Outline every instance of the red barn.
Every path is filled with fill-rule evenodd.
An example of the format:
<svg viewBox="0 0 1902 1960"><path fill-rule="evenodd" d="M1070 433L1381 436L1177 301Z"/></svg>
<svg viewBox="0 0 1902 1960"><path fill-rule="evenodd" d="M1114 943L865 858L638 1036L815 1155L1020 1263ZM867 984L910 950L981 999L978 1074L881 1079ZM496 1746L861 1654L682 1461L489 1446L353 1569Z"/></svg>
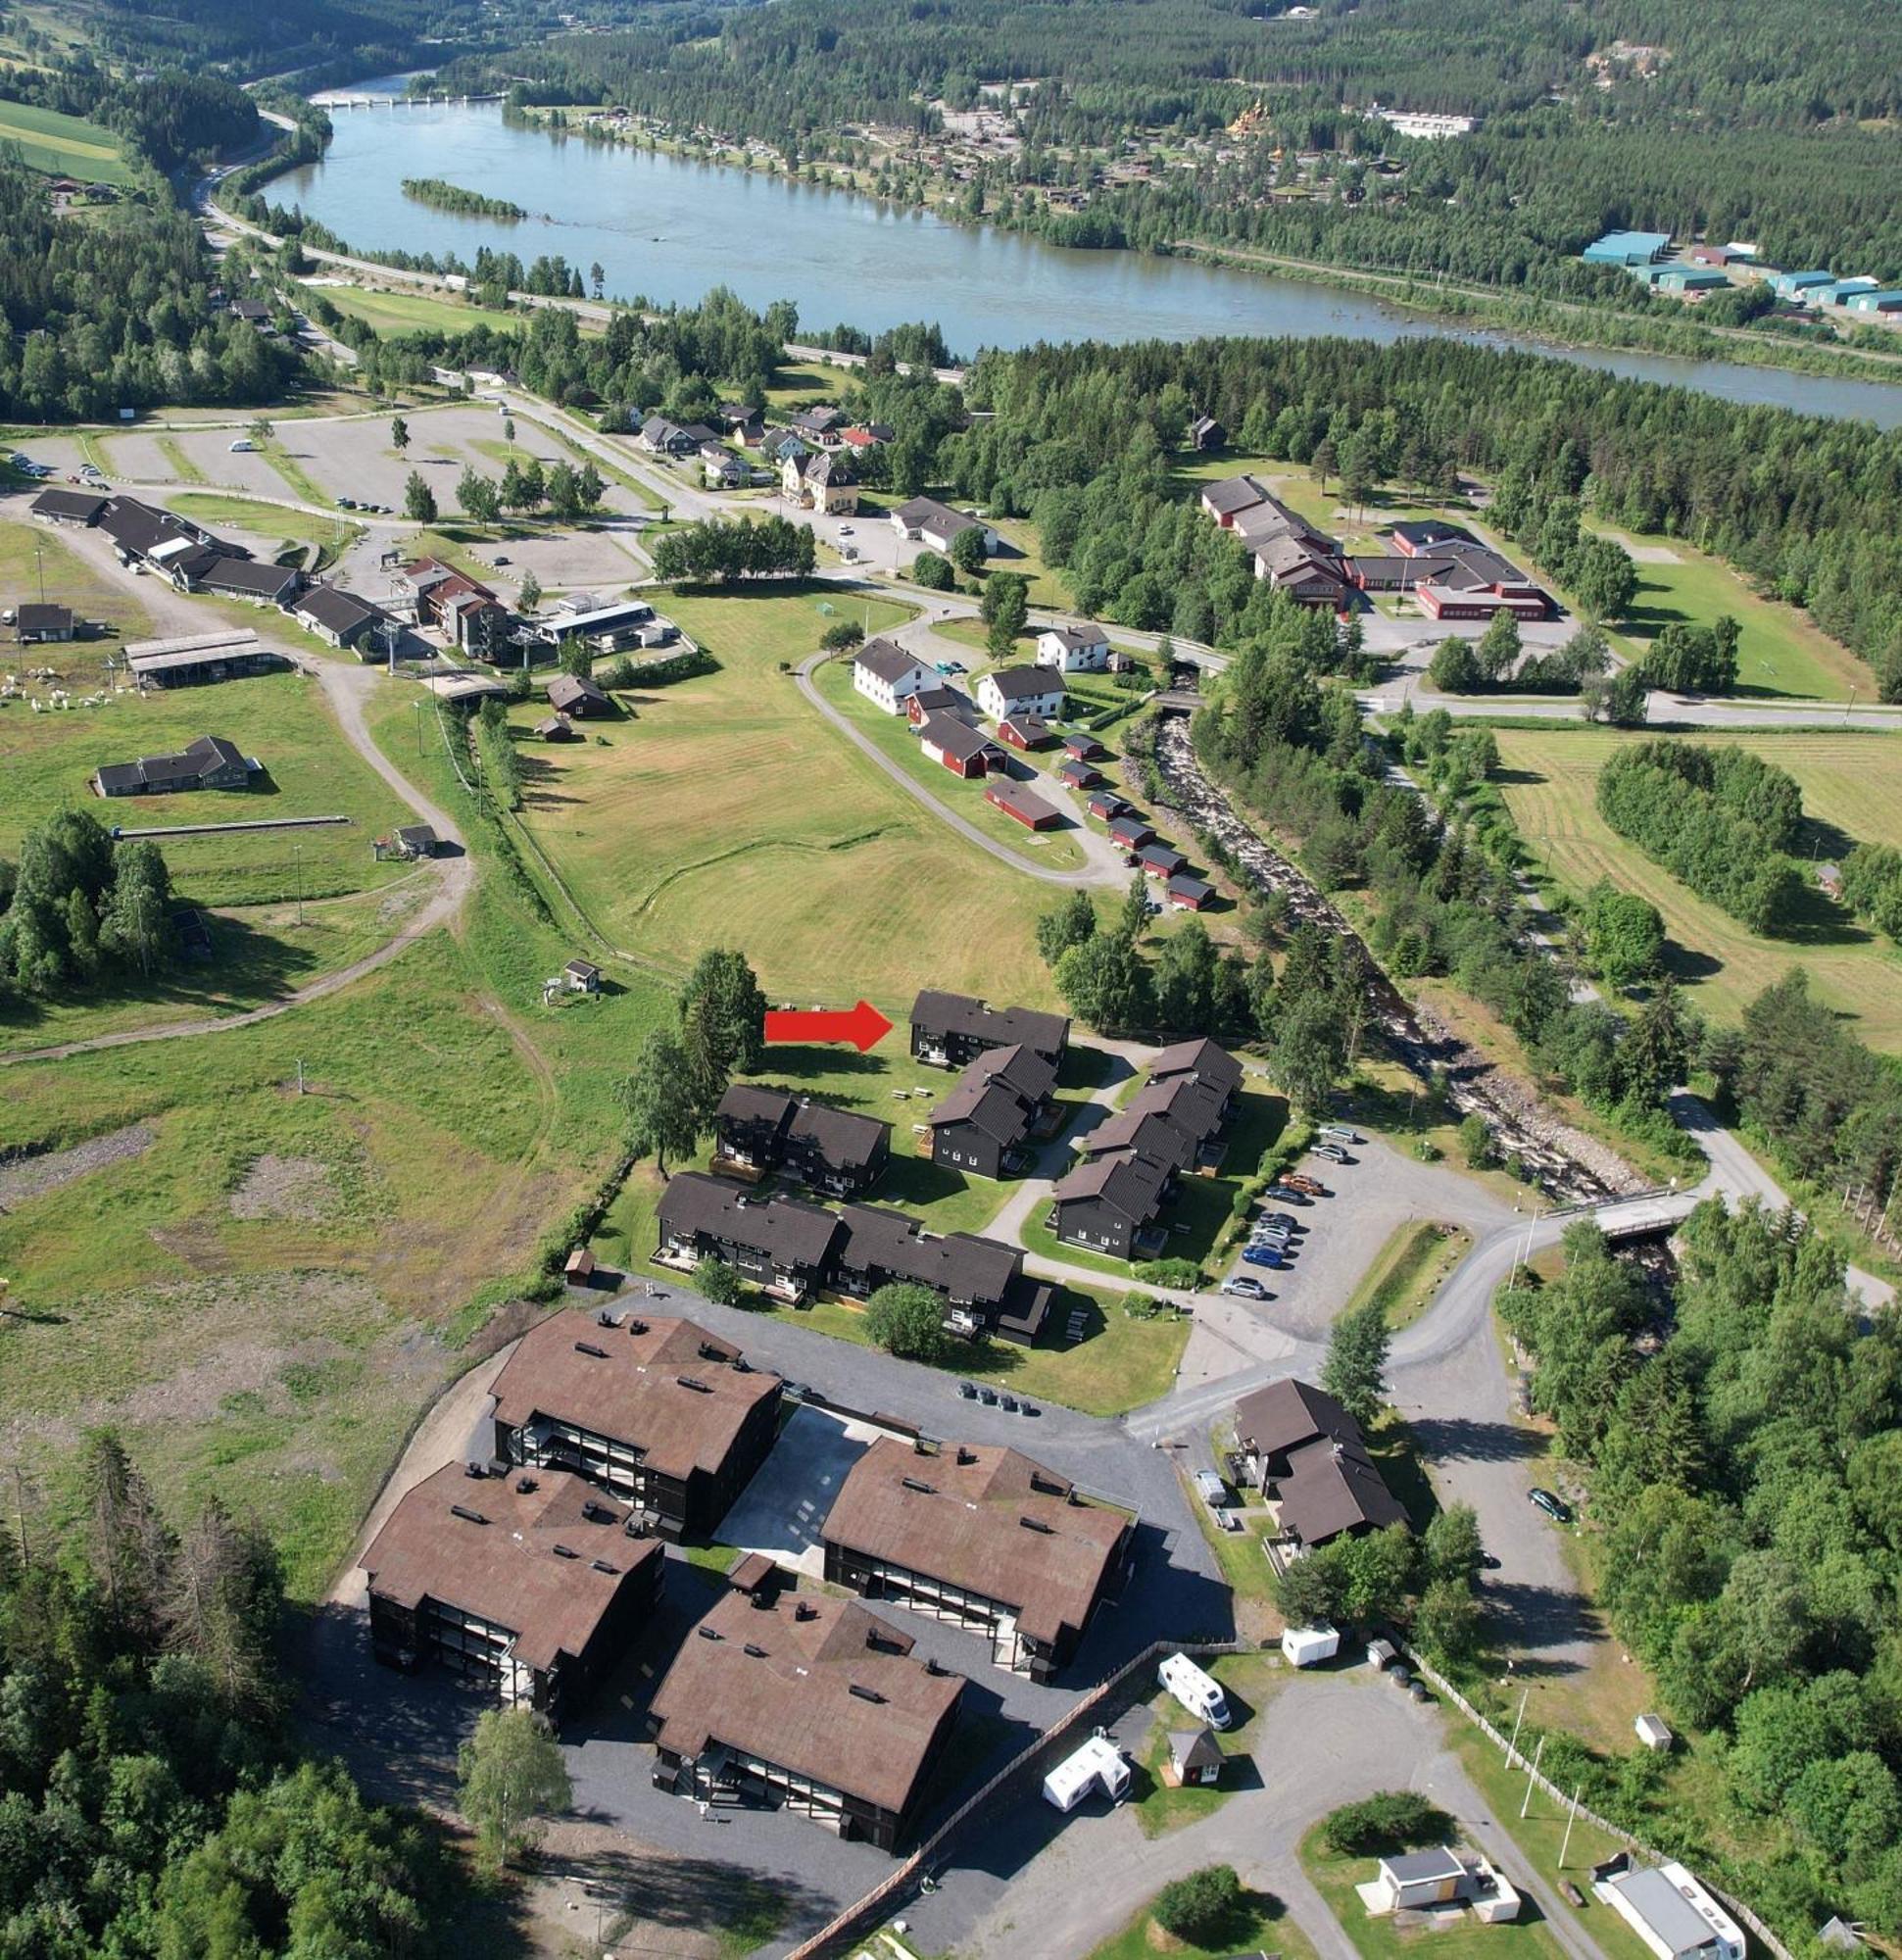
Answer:
<svg viewBox="0 0 1902 1960"><path fill-rule="evenodd" d="M990 782L985 793L987 802L1033 831L1042 831L1055 827L1062 820L1057 810L1035 794L1008 780Z"/></svg>

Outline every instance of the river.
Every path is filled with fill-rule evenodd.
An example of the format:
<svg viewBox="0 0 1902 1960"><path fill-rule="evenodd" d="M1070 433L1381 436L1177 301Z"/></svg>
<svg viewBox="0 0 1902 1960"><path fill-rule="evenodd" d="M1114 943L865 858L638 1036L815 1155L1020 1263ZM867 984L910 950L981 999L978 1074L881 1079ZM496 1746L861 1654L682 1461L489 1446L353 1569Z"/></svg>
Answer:
<svg viewBox="0 0 1902 1960"><path fill-rule="evenodd" d="M1325 285L1129 252L1072 251L996 227L954 225L933 215L769 174L507 124L497 104L333 110L334 139L323 159L273 181L270 201L298 205L357 248L473 256L483 244L531 259L558 254L586 274L599 262L610 294L686 306L722 283L755 308L790 298L808 333L845 321L872 332L906 320L937 320L953 351L1090 338L1113 341L1215 335L1345 335L1385 342L1426 333L1546 354L1624 376L1683 385L1729 400L1902 427L1902 386L1733 364L1559 346L1445 324ZM543 213L515 222L437 211L401 195L404 177L435 177ZM355 85L350 94L396 94L401 77Z"/></svg>

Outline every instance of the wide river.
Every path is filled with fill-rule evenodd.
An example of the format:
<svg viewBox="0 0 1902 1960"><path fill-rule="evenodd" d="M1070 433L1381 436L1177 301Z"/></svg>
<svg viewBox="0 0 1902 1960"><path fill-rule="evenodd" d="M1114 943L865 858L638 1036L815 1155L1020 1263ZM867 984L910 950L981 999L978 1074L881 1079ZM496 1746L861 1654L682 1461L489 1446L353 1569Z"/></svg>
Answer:
<svg viewBox="0 0 1902 1960"><path fill-rule="evenodd" d="M609 294L689 305L723 283L754 308L790 298L808 332L847 322L873 331L907 320L936 320L958 355L1048 340L1191 338L1205 335L1347 335L1385 342L1429 333L1541 352L1621 375L1688 386L1726 399L1902 426L1902 385L1671 357L1564 348L1448 326L1324 285L1125 252L1071 251L993 227L953 225L927 213L892 209L873 199L732 168L506 125L499 105L334 109L335 137L324 158L270 184L271 201L298 205L357 248L455 254L468 262L482 245L514 251L523 262L557 253L583 271L600 263ZM436 211L401 195L404 177L436 177L544 213L516 223ZM400 78L358 84L350 93L393 94Z"/></svg>

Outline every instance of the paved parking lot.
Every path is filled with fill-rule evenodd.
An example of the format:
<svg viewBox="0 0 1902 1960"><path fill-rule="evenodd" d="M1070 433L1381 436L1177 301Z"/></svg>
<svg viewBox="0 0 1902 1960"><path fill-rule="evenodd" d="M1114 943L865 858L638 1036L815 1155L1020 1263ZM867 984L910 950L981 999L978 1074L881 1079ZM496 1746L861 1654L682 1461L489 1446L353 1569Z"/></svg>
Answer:
<svg viewBox="0 0 1902 1960"><path fill-rule="evenodd" d="M765 1553L776 1562L816 1578L823 1573L822 1526L842 1484L878 1432L864 1425L851 1422L810 1407L800 1407L785 1425L773 1450L721 1525L719 1536L727 1544Z"/></svg>

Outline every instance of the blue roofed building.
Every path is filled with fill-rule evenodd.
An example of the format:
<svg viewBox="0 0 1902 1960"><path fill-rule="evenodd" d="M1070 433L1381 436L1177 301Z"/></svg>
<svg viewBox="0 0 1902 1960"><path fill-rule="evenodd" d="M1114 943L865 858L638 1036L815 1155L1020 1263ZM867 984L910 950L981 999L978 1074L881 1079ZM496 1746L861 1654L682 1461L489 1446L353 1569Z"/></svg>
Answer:
<svg viewBox="0 0 1902 1960"><path fill-rule="evenodd" d="M1773 280L1773 288L1779 296L1787 299L1795 299L1806 295L1817 289L1836 284L1834 274L1826 270L1813 270L1778 272Z"/></svg>
<svg viewBox="0 0 1902 1960"><path fill-rule="evenodd" d="M1845 311L1860 314L1902 314L1902 288L1870 289L1853 295L1843 303Z"/></svg>
<svg viewBox="0 0 1902 1960"><path fill-rule="evenodd" d="M1715 269L1682 264L1672 264L1654 269L1648 269L1645 275L1652 286L1661 292L1683 295L1725 288L1731 283L1723 271Z"/></svg>
<svg viewBox="0 0 1902 1960"><path fill-rule="evenodd" d="M1805 302L1822 306L1843 307L1857 294L1877 290L1881 283L1877 279L1864 274L1835 281L1826 287L1812 288L1803 295Z"/></svg>
<svg viewBox="0 0 1902 1960"><path fill-rule="evenodd" d="M1585 248L1581 257L1587 263L1627 268L1635 268L1654 264L1663 258L1670 248L1670 234L1654 232L1620 230L1607 233Z"/></svg>

